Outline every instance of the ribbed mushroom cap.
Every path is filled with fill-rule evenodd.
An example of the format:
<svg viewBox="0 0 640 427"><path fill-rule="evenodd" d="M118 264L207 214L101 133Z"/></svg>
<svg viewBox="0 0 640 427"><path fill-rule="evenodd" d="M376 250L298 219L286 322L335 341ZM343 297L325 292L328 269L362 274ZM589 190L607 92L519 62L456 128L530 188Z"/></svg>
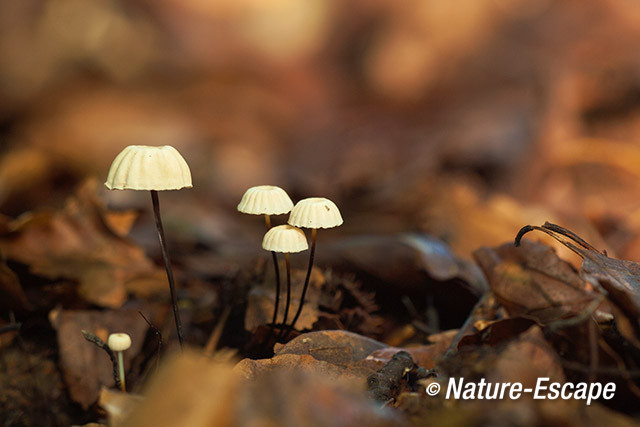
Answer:
<svg viewBox="0 0 640 427"><path fill-rule="evenodd" d="M268 185L262 185L249 188L244 194L237 208L242 213L261 215L263 214L276 215L289 213L293 207L293 203L285 191L280 187Z"/></svg>
<svg viewBox="0 0 640 427"><path fill-rule="evenodd" d="M316 197L301 200L295 205L291 211L288 223L296 227L313 228L332 228L341 225L343 222L339 209L330 199Z"/></svg>
<svg viewBox="0 0 640 427"><path fill-rule="evenodd" d="M290 225L281 225L272 228L265 234L262 245L265 250L283 253L297 253L308 249L308 243L304 232L298 228Z"/></svg>
<svg viewBox="0 0 640 427"><path fill-rule="evenodd" d="M131 339L129 335L125 333L113 333L109 335L107 344L112 351L122 351L126 350L131 347Z"/></svg>
<svg viewBox="0 0 640 427"><path fill-rule="evenodd" d="M176 149L171 146L153 146L131 145L122 150L114 160L109 171L105 185L108 189L153 190L159 191L166 190L175 190L192 187L192 182L190 170L185 160Z"/></svg>

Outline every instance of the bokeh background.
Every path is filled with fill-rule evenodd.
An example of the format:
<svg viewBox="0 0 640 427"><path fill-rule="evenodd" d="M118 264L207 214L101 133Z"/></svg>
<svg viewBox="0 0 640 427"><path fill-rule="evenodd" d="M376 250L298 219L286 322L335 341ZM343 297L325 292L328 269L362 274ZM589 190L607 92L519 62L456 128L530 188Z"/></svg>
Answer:
<svg viewBox="0 0 640 427"><path fill-rule="evenodd" d="M552 220L568 226L593 243L627 259L640 259L640 178L640 146L637 136L640 120L640 5L632 0L482 0L399 2L384 0L272 0L153 0L27 0L0 2L0 212L11 217L42 207L59 207L76 186L90 176L103 181L113 158L126 144L175 145L192 167L194 189L162 195L170 234L225 254L238 255L249 241L258 244L261 221L238 216L234 209L246 187L262 184L282 185L295 200L312 196L327 196L340 205L346 225L325 238L422 230L448 242L457 254L466 257L477 247L509 241L521 225ZM103 193L110 208L148 210L148 196L129 192ZM131 233L141 243L146 238L135 228L149 220L144 214ZM153 236L149 236L148 250L157 251Z"/></svg>

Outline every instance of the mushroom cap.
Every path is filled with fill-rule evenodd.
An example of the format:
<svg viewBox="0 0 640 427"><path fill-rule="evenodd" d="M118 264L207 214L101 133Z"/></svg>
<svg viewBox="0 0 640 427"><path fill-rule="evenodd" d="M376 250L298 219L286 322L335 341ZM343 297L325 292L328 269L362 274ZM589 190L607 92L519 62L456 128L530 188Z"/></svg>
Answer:
<svg viewBox="0 0 640 427"><path fill-rule="evenodd" d="M109 335L107 344L112 351L123 351L129 349L131 346L131 339L129 335L125 333L113 333Z"/></svg>
<svg viewBox="0 0 640 427"><path fill-rule="evenodd" d="M265 234L262 245L265 250L283 253L297 253L308 249L308 243L304 232L299 228L289 225L280 225L272 228Z"/></svg>
<svg viewBox="0 0 640 427"><path fill-rule="evenodd" d="M159 191L166 190L175 190L192 187L192 182L190 170L185 160L176 149L171 146L153 146L131 145L122 150L116 157L111 165L105 185L108 189L153 190Z"/></svg>
<svg viewBox="0 0 640 427"><path fill-rule="evenodd" d="M339 226L344 222L337 206L329 199L317 197L300 200L291 211L288 223L292 226L316 229L321 228L331 228Z"/></svg>
<svg viewBox="0 0 640 427"><path fill-rule="evenodd" d="M293 207L293 203L287 193L280 187L268 185L262 185L249 188L244 194L237 208L239 212L250 214L260 215L264 214L273 215L285 214L290 212Z"/></svg>

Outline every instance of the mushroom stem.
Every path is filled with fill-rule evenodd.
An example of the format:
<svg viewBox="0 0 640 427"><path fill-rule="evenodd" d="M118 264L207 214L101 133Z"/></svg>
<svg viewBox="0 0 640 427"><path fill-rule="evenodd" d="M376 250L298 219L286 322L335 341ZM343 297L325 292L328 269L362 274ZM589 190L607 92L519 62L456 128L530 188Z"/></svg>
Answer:
<svg viewBox="0 0 640 427"><path fill-rule="evenodd" d="M275 327L279 305L280 293L280 275L278 262L276 253L275 251L271 251L273 263L274 263L276 285L275 304L273 317L271 322ZM265 214L265 221L267 229L271 229L271 224L270 215Z"/></svg>
<svg viewBox="0 0 640 427"><path fill-rule="evenodd" d="M311 272L313 267L315 250L316 245L317 229L313 228L312 231L311 243L310 250L309 263L307 272L302 292L298 309L293 319L289 329L294 329L295 324L298 319L300 315L302 310L307 289L309 284Z"/></svg>
<svg viewBox="0 0 640 427"><path fill-rule="evenodd" d="M182 325L178 309L174 278L172 269L168 254L164 232L160 214L159 201L157 191L151 190L151 194L156 225L163 258L169 283L172 303L178 338L181 348L183 347L183 342Z"/></svg>
<svg viewBox="0 0 640 427"><path fill-rule="evenodd" d="M285 309L283 323L283 328L286 324L290 305L291 285L290 262L290 253L285 253L286 268L287 288L287 293L285 305Z"/></svg>
<svg viewBox="0 0 640 427"><path fill-rule="evenodd" d="M122 392L126 392L124 368L123 351L118 351L118 363L119 369L120 387Z"/></svg>

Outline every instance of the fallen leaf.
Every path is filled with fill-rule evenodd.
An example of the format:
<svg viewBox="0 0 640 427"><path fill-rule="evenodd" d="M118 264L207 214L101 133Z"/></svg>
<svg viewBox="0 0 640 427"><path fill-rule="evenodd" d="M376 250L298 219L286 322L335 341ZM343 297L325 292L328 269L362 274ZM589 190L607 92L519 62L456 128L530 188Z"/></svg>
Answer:
<svg viewBox="0 0 640 427"><path fill-rule="evenodd" d="M141 248L115 234L105 225L104 219L105 209L96 196L97 181L90 180L80 187L75 196L69 198L65 206L61 211L53 212L42 211L24 215L11 223L12 231L0 237L0 249L7 258L28 265L31 273L53 279L65 278L77 280L79 284L79 292L88 302L103 306L115 308L122 306L126 296L125 284L129 281L154 272L156 268Z"/></svg>
<svg viewBox="0 0 640 427"><path fill-rule="evenodd" d="M603 290L611 301L625 313L634 331L623 330L624 336L640 348L640 342L637 337L640 332L640 271L640 265L634 262L612 258L598 251L591 245L571 231L547 222L542 226L525 226L518 233L515 241L516 245L522 244L522 236L531 230L539 230L551 236L580 256L583 260L581 273L585 280ZM618 319L621 324L624 319Z"/></svg>
<svg viewBox="0 0 640 427"><path fill-rule="evenodd" d="M553 249L543 243L523 242L522 248L517 248L510 244L505 244L494 249L483 247L474 252L474 257L485 273L492 291L511 316L529 316L543 323L547 323L558 319L576 316L581 313L598 297L597 293L589 289L585 283L569 264L558 258Z"/></svg>
<svg viewBox="0 0 640 427"><path fill-rule="evenodd" d="M239 362L236 368L244 376L248 378L254 378L264 373L280 369L301 370L320 373L333 378L346 378L352 380L363 380L383 364L374 360L367 360L367 356L374 351L385 347L385 344L351 332L339 330L335 331L322 331L305 333L298 336L284 345L276 348L274 357L270 359L261 359L257 360L245 359Z"/></svg>
<svg viewBox="0 0 640 427"><path fill-rule="evenodd" d="M214 425L219 426L231 426L233 421L234 402L237 402L237 394L240 390L240 382L238 377L233 371L230 364L211 362L207 357L189 352L175 354L165 362L158 372L147 385L143 400L137 404L130 414L120 423L114 422L114 426L179 426L202 427Z"/></svg>
<svg viewBox="0 0 640 427"><path fill-rule="evenodd" d="M374 351L386 347L385 344L363 336L347 331L335 330L337 331L322 331L305 333L300 335L275 351L276 355L292 354L303 355L309 355L319 360L326 361L335 364L344 365L361 360L365 358Z"/></svg>
<svg viewBox="0 0 640 427"><path fill-rule="evenodd" d="M430 276L439 281L445 281L457 278L464 280L479 295L484 294L488 289L488 285L482 273L475 264L470 262L455 255L451 248L441 240L426 234L407 233L400 236L400 240L418 251L421 257L425 269Z"/></svg>
<svg viewBox="0 0 640 427"><path fill-rule="evenodd" d="M367 376L374 372L374 369L365 369L352 367L345 364L338 365L317 359L309 355L285 354L281 355L276 355L269 359L260 359L256 360L248 359L244 359L236 365L235 370L237 373L248 379L254 379L277 371L302 372L317 375L334 380L352 381L356 383L363 381Z"/></svg>
<svg viewBox="0 0 640 427"><path fill-rule="evenodd" d="M18 277L7 265L4 260L0 260L0 288L2 291L4 296L0 302L0 304L6 311L16 310L20 311L25 310L30 310L33 308L22 288Z"/></svg>
<svg viewBox="0 0 640 427"><path fill-rule="evenodd" d="M497 320L490 323L490 324L474 333L463 337L458 344L459 349L469 345L486 345L495 346L510 340L524 332L530 328L535 324L534 320L521 317L509 317L511 318Z"/></svg>
<svg viewBox="0 0 640 427"><path fill-rule="evenodd" d="M542 331L539 326L533 325L508 343L500 352L497 359L487 373L487 382L497 383L516 382L522 383L524 388L530 388L535 389L538 379L543 377L548 378L550 382L564 383L566 379L559 357L555 351L545 339Z"/></svg>
<svg viewBox="0 0 640 427"><path fill-rule="evenodd" d="M113 367L107 354L95 345L86 341L80 331L84 330L93 333L106 342L110 333L124 332L130 335L132 342L131 348L123 353L125 362L125 373L132 360L142 348L148 326L137 310L99 311L77 311L56 309L51 312L49 316L51 323L56 330L60 356L60 364L70 397L86 409L98 399L102 386L114 386Z"/></svg>
<svg viewBox="0 0 640 427"><path fill-rule="evenodd" d="M377 407L366 395L363 380L359 387L352 382L336 381L334 377L325 377L326 372L305 369L304 365L299 369L277 369L262 372L248 381L243 378L243 372L229 363L216 362L204 356L190 352L173 355L170 360L164 363L159 372L149 383L144 399L120 425L137 427L146 426L187 426L191 427L253 425L275 425L338 426L366 425L374 427L403 425L404 419L401 414ZM317 362L329 366L334 366L326 362ZM292 358L297 356L285 355Z"/></svg>
<svg viewBox="0 0 640 427"><path fill-rule="evenodd" d="M122 423L127 417L144 398L140 395L113 390L107 388L103 386L100 392L99 405L107 412L109 419L111 425L117 425Z"/></svg>

